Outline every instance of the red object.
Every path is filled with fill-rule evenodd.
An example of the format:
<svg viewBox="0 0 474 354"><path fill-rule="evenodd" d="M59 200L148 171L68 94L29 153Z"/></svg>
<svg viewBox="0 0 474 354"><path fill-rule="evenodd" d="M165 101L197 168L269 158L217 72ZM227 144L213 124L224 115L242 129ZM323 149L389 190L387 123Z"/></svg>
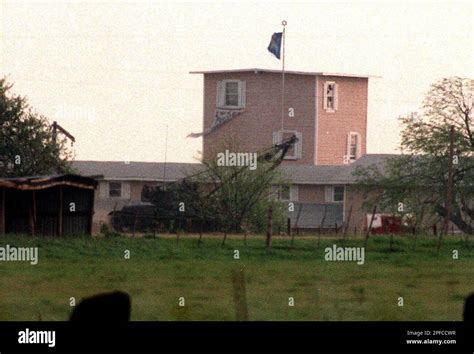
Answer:
<svg viewBox="0 0 474 354"><path fill-rule="evenodd" d="M393 233L396 234L400 233L401 229L401 218L399 217L393 216L383 215L381 216L382 222L382 227L372 228L372 231L371 229L372 234L389 234Z"/></svg>

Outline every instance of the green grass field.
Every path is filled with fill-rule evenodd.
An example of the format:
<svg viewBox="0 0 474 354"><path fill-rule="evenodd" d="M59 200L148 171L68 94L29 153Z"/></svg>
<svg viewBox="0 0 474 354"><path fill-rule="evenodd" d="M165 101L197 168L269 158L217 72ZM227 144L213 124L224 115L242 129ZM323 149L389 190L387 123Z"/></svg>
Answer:
<svg viewBox="0 0 474 354"><path fill-rule="evenodd" d="M0 262L0 320L66 320L71 312L70 297L79 299L101 292L123 289L132 296L132 320L236 320L231 274L234 269L244 269L246 281L246 295L250 320L462 320L463 299L474 290L474 248L462 240L460 236L450 236L445 239L439 255L436 250L436 239L419 237L414 250L413 236L396 236L391 251L388 237L371 236L365 254L365 263L359 266L354 262L329 262L324 259L324 249L336 243L341 246L340 238L323 238L318 250L316 237L296 238L293 249L287 237L275 237L271 254L266 254L264 237L250 236L246 247L241 236L229 237L223 249L220 236L206 236L200 248L194 236L181 236L179 244L174 236L135 238L124 237L102 238L41 238L0 236L0 246L39 247L39 263L31 266L29 262ZM363 239L349 239L344 246L363 246ZM178 297L185 297L185 307L178 307ZM459 260L452 259L453 248L459 251ZM234 260L234 249L240 250L240 260ZM289 296L295 299L294 307L287 306ZM398 307L398 297L404 297L404 307ZM124 259L124 250L130 250L131 259Z"/></svg>

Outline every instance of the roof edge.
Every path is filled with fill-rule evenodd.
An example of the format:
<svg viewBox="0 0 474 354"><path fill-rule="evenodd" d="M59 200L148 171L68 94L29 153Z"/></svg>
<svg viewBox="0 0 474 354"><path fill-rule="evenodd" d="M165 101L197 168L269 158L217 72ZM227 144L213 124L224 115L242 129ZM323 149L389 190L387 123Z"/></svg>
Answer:
<svg viewBox="0 0 474 354"><path fill-rule="evenodd" d="M285 70L286 74L304 75L317 76L338 76L342 77L365 78L381 78L381 76L375 75L369 75L341 73L323 72L300 71L294 70ZM256 74L261 72L268 73L281 73L281 70L268 69L256 68L248 68L246 69L238 69L216 70L189 71L190 74L213 74L234 73L253 72Z"/></svg>

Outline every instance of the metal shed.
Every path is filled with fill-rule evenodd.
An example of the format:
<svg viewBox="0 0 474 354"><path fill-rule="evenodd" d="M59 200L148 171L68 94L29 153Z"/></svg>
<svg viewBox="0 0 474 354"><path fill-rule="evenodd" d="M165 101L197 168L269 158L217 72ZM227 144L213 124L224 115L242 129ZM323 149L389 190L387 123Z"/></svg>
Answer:
<svg viewBox="0 0 474 354"><path fill-rule="evenodd" d="M17 178L0 178L0 234L10 233L15 234L46 235L53 236L91 234L94 200L94 193L97 183L94 179L78 175L66 174L67 175L33 176Z"/></svg>

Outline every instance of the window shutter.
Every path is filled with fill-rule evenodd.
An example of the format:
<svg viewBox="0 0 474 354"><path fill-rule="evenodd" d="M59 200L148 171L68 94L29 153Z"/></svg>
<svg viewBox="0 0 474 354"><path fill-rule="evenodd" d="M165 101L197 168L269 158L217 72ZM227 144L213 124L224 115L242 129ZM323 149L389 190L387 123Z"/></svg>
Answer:
<svg viewBox="0 0 474 354"><path fill-rule="evenodd" d="M324 110L327 110L328 106L327 108L327 93L328 83L324 83L323 96L323 106Z"/></svg>
<svg viewBox="0 0 474 354"><path fill-rule="evenodd" d="M241 81L239 82L240 96L239 94L240 102L239 107L241 108L245 108L246 104L246 83L245 81Z"/></svg>
<svg viewBox="0 0 474 354"><path fill-rule="evenodd" d="M298 193L298 186L294 185L291 185L290 188L290 200L293 201L298 201L299 196Z"/></svg>
<svg viewBox="0 0 474 354"><path fill-rule="evenodd" d="M121 187L122 189L121 193L121 197L124 199L130 199L130 183L122 183Z"/></svg>
<svg viewBox="0 0 474 354"><path fill-rule="evenodd" d="M356 159L358 159L361 155L361 135L357 133L357 148Z"/></svg>
<svg viewBox="0 0 474 354"><path fill-rule="evenodd" d="M277 132L273 132L273 145L277 144L281 142L280 133L281 132L275 131Z"/></svg>
<svg viewBox="0 0 474 354"><path fill-rule="evenodd" d="M337 110L338 108L338 84L334 84L334 110Z"/></svg>
<svg viewBox="0 0 474 354"><path fill-rule="evenodd" d="M298 141L295 148L296 148L295 155L297 159L301 159L302 157L302 151L303 147L302 140L302 133L300 132L296 132L296 136L298 140Z"/></svg>
<svg viewBox="0 0 474 354"><path fill-rule="evenodd" d="M347 159L348 164L351 160L350 159L350 151L351 137L351 133L348 133L347 138L346 154L347 158Z"/></svg>
<svg viewBox="0 0 474 354"><path fill-rule="evenodd" d="M99 194L100 198L105 199L109 197L109 184L106 182L101 182L99 185Z"/></svg>
<svg viewBox="0 0 474 354"><path fill-rule="evenodd" d="M225 91L224 82L222 81L218 81L217 84L216 107L223 107L224 105L224 101Z"/></svg>
<svg viewBox="0 0 474 354"><path fill-rule="evenodd" d="M332 202L333 200L333 187L331 186L326 186L325 189L325 202Z"/></svg>

